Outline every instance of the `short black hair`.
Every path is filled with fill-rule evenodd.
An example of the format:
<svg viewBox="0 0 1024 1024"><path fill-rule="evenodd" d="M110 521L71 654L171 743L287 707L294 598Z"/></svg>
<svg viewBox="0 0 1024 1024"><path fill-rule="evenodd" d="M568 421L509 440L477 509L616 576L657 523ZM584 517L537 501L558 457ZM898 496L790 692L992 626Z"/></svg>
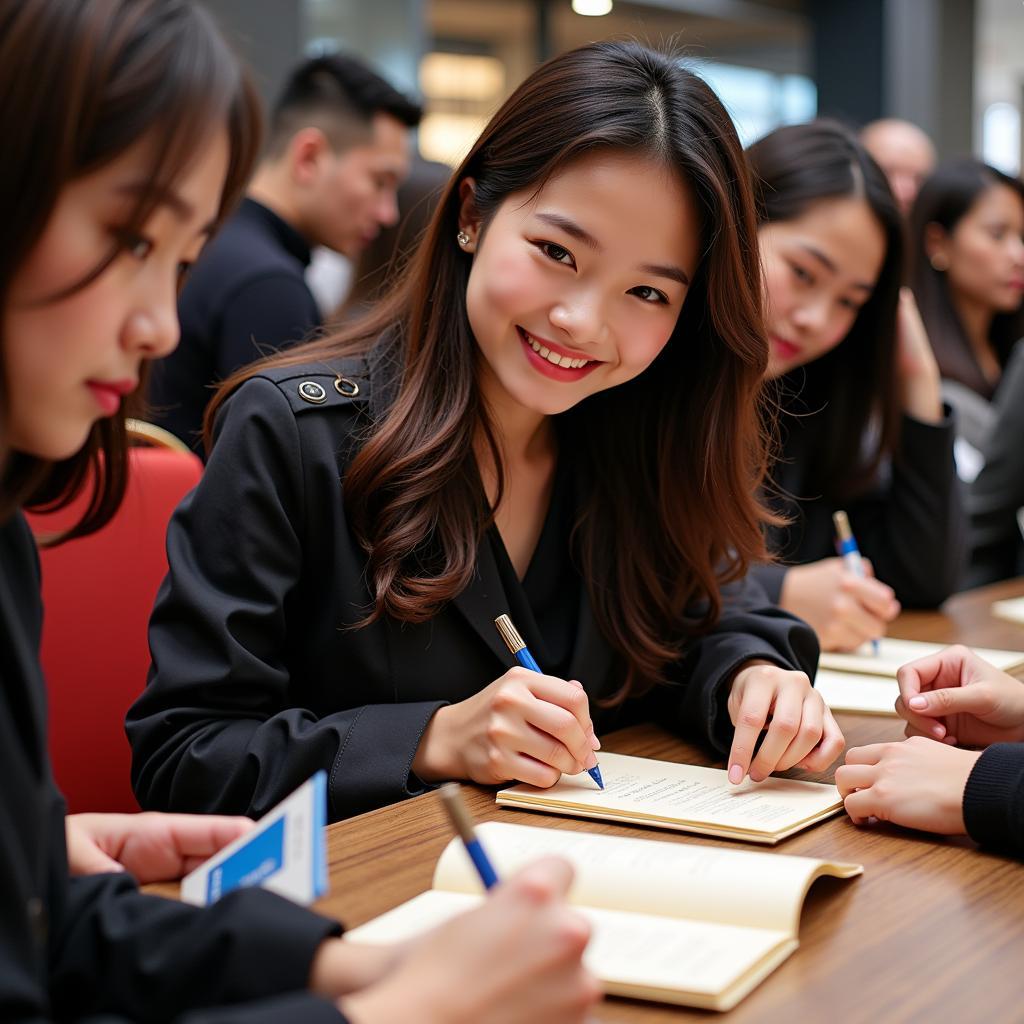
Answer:
<svg viewBox="0 0 1024 1024"><path fill-rule="evenodd" d="M335 148L344 149L365 138L374 115L383 112L410 128L417 127L422 117L422 107L394 87L359 59L346 54L337 53L308 59L292 70L271 112L267 153L278 156L294 133L312 124L324 130Z"/></svg>

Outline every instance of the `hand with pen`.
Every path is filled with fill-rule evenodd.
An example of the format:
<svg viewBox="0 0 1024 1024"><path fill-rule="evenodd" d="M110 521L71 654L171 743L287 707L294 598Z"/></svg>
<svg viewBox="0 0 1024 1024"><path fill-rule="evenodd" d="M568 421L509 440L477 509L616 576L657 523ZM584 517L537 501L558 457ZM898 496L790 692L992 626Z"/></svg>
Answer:
<svg viewBox="0 0 1024 1024"><path fill-rule="evenodd" d="M516 666L469 699L441 708L433 717L420 744L411 769L425 782L459 779L489 784L517 781L544 788L554 785L563 773L575 775L597 766L596 750L600 748L591 719L587 694L580 682L561 679Z"/></svg>
<svg viewBox="0 0 1024 1024"><path fill-rule="evenodd" d="M780 606L801 618L815 630L824 651L851 651L865 642L885 635L888 623L900 613L900 606L891 587L874 578L870 562L863 558L864 576L859 576L850 571L839 556L789 568L784 577L779 600Z"/></svg>
<svg viewBox="0 0 1024 1024"><path fill-rule="evenodd" d="M390 1024L397 1021L414 1021L418 1024L583 1024L600 995L600 985L581 963L591 933L586 921L566 905L565 898L573 877L571 865L557 858L543 858L497 884L485 902L410 942L385 950L338 942L349 963L357 954L378 965L379 977L358 979L366 986L339 1001L339 1007L352 1024Z"/></svg>

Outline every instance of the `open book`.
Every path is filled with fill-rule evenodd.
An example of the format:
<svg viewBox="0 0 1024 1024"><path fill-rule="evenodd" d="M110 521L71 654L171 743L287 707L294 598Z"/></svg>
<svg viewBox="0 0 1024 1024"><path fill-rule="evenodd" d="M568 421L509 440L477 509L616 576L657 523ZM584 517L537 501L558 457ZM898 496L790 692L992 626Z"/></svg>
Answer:
<svg viewBox="0 0 1024 1024"><path fill-rule="evenodd" d="M898 669L909 662L942 651L947 645L887 638L881 638L879 654L875 656L869 643L851 653L822 652L815 685L827 705L833 710L896 716L895 703L899 693L896 675ZM971 648L981 657L997 668L1009 671L1024 665L1024 652L979 648Z"/></svg>
<svg viewBox="0 0 1024 1024"><path fill-rule="evenodd" d="M497 804L514 808L637 824L767 844L772 844L841 811L843 804L836 786L772 777L758 784L747 779L739 786L730 785L724 770L602 752L599 761L606 788L601 791L587 774L565 776L549 790L522 784L497 792Z"/></svg>
<svg viewBox="0 0 1024 1024"><path fill-rule="evenodd" d="M819 661L820 668L832 670L895 678L898 669L909 662L944 650L949 644L938 644L884 637L879 640L879 654L875 655L869 642L852 653L822 652ZM997 668L1007 671L1024 665L1024 652L971 647L975 653Z"/></svg>
<svg viewBox="0 0 1024 1024"><path fill-rule="evenodd" d="M612 994L726 1011L734 1006L797 948L799 917L810 884L823 874L847 879L862 872L862 866L813 859L491 822L478 827L478 836L501 878L542 855L558 854L573 863L576 873L569 899L591 924L592 938L585 955L586 964ZM455 839L445 849L434 873L433 889L345 935L353 941L377 944L406 940L479 903L481 885L460 840Z"/></svg>

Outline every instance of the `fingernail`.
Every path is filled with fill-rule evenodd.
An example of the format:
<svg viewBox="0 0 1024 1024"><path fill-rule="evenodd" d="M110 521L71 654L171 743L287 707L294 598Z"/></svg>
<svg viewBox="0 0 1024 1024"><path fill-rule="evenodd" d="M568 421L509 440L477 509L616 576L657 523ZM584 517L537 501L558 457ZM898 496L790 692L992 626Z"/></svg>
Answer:
<svg viewBox="0 0 1024 1024"><path fill-rule="evenodd" d="M922 696L915 696L910 699L909 702L910 707L919 710L927 708L927 700Z"/></svg>
<svg viewBox="0 0 1024 1024"><path fill-rule="evenodd" d="M944 730L942 726L936 725L931 730L933 735L937 738L941 739L944 734Z"/></svg>
<svg viewBox="0 0 1024 1024"><path fill-rule="evenodd" d="M601 744L595 732L591 731L591 737L593 748L597 750L601 749Z"/></svg>
<svg viewBox="0 0 1024 1024"><path fill-rule="evenodd" d="M739 765L735 764L729 767L728 778L730 782L735 785L739 785L743 779L743 770Z"/></svg>

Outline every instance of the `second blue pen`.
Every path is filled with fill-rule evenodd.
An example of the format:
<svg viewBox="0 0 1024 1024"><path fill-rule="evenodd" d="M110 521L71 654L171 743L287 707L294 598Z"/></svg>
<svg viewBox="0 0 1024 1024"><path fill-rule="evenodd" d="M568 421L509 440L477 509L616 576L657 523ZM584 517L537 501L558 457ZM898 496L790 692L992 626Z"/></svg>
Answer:
<svg viewBox="0 0 1024 1024"><path fill-rule="evenodd" d="M508 615L503 614L495 620L495 625L509 649L520 665L528 670L541 674L541 669L527 648L521 636L515 628ZM587 769L588 774L601 789L605 788L599 766Z"/></svg>

